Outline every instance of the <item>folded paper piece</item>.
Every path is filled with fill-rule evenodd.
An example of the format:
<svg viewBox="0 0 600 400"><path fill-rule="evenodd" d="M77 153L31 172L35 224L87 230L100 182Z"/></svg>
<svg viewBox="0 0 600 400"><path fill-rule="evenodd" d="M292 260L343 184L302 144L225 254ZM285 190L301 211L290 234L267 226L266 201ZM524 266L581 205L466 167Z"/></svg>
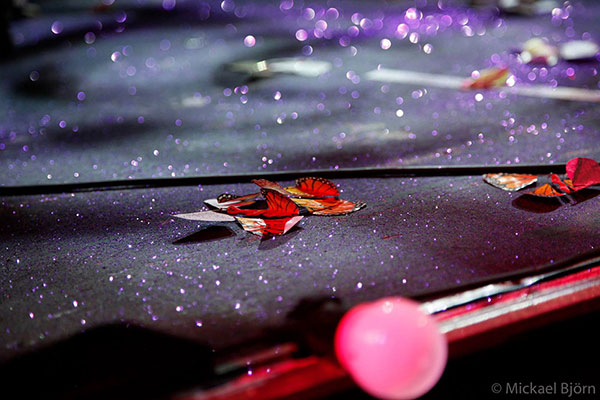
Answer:
<svg viewBox="0 0 600 400"><path fill-rule="evenodd" d="M177 217L183 219L196 221L215 222L230 222L235 221L234 217L227 214L211 211L200 211L202 212L187 213L174 215Z"/></svg>
<svg viewBox="0 0 600 400"><path fill-rule="evenodd" d="M339 191L335 184L326 179L318 177L305 177L295 180L295 186L285 188L277 183L262 179L252 180L260 188L260 192L239 196L228 194L221 194L215 199L208 199L203 202L215 210L192 213L174 215L179 218L198 221L227 222L237 221L243 229L259 236L283 235L299 222L306 215L320 215L329 216L344 215L357 211L366 206L364 202L353 202L339 199Z"/></svg>
<svg viewBox="0 0 600 400"><path fill-rule="evenodd" d="M539 197L558 197L567 195L586 188L600 184L600 165L594 160L587 158L573 158L566 165L566 175L562 177L556 174L551 174L539 177L535 175L519 174L493 173L484 175L483 180L491 185L507 191L516 191L537 183L541 184L533 190L523 194ZM548 182L540 182L542 180Z"/></svg>

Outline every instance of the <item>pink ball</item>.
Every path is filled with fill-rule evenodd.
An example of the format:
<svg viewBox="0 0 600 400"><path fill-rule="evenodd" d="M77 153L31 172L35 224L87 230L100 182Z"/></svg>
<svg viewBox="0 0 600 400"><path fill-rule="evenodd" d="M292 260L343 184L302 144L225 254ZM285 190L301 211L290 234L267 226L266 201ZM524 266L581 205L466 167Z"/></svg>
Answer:
<svg viewBox="0 0 600 400"><path fill-rule="evenodd" d="M447 359L447 342L445 336L439 331L436 321L429 315L419 309L419 303L398 297L388 297L369 303L358 305L345 314L338 326L335 337L335 350L339 361L361 388L370 394L383 399L414 399L428 392L437 382L443 373Z"/></svg>

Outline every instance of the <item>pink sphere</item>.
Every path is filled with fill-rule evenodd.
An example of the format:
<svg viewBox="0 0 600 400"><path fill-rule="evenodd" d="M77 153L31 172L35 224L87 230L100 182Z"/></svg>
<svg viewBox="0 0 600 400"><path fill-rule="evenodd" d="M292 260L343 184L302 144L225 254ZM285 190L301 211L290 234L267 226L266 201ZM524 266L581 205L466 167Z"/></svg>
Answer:
<svg viewBox="0 0 600 400"><path fill-rule="evenodd" d="M356 306L345 314L338 326L335 337L335 350L339 361L362 389L374 396L385 399L414 399L428 392L437 382L443 373L447 359L447 342L445 336L440 332L434 319L419 308L419 303L398 297L390 297Z"/></svg>

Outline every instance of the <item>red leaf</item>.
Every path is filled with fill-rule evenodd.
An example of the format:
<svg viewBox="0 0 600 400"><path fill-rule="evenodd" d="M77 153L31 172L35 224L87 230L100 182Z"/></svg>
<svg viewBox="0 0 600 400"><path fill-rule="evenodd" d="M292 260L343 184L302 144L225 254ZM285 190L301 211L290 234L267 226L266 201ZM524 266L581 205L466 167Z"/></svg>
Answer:
<svg viewBox="0 0 600 400"><path fill-rule="evenodd" d="M571 178L574 190L580 190L593 185L600 184L600 165L594 160L587 158L583 158L575 158L569 161L566 166L566 172L568 177Z"/></svg>

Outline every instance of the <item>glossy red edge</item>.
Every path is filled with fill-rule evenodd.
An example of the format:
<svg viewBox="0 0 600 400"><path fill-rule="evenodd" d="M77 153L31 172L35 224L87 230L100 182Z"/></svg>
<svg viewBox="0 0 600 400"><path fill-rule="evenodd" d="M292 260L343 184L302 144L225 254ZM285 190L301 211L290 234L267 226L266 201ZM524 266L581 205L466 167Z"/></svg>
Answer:
<svg viewBox="0 0 600 400"><path fill-rule="evenodd" d="M450 348L450 357L454 357L487 347L509 339L511 335L556 321L600 309L600 265L549 281L511 292L494 296L441 312L434 316L442 324L485 310L493 306L503 306L537 296L544 296L573 285L589 282L593 283L587 287L538 303L463 327L451 330L446 333ZM219 400L250 399L273 400L315 399L351 388L354 384L351 379L333 358L314 356L297 359L290 358L253 369L251 374L240 376L212 389L199 392L192 392L175 396L179 400Z"/></svg>

